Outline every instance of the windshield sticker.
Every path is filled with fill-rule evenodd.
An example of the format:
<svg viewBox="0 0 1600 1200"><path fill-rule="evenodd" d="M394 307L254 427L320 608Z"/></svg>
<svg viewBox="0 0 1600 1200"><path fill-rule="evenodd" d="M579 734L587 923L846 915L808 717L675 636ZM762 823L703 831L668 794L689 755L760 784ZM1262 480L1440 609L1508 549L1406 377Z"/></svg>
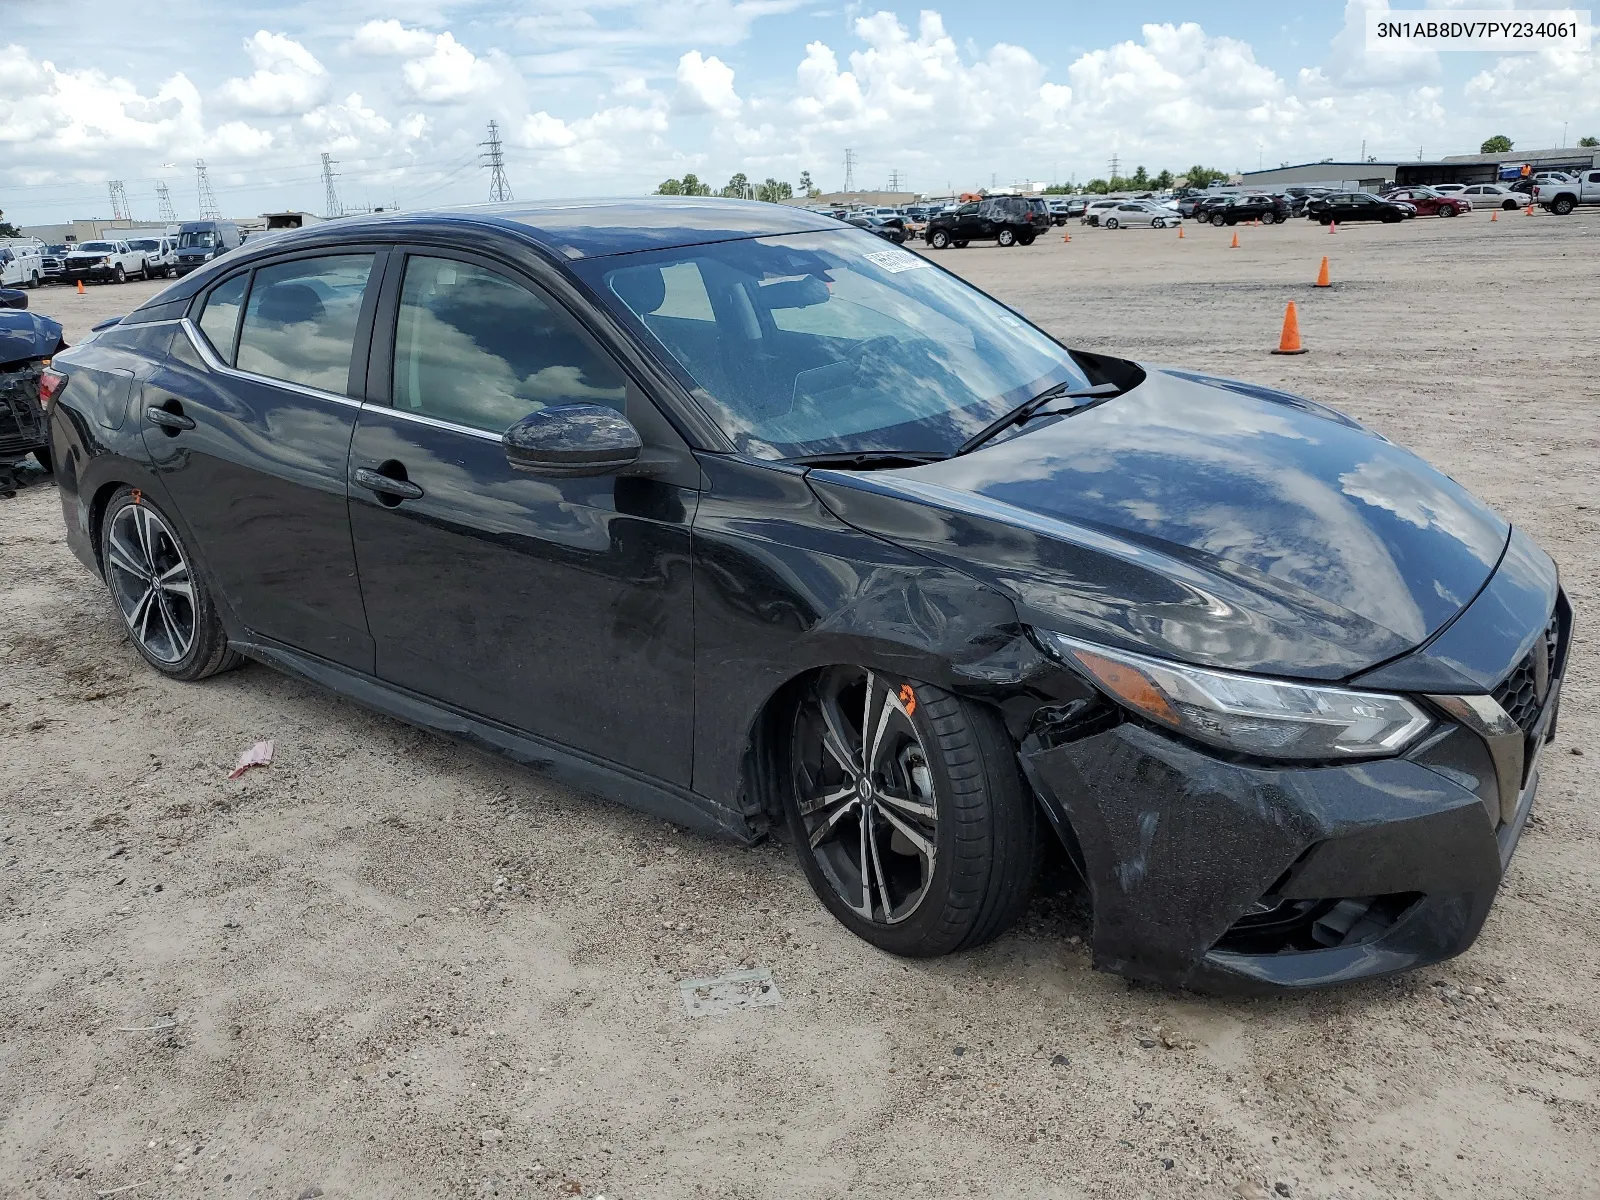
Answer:
<svg viewBox="0 0 1600 1200"><path fill-rule="evenodd" d="M896 273L929 266L927 262L919 256L902 250L884 250L864 255L866 260L891 273Z"/></svg>

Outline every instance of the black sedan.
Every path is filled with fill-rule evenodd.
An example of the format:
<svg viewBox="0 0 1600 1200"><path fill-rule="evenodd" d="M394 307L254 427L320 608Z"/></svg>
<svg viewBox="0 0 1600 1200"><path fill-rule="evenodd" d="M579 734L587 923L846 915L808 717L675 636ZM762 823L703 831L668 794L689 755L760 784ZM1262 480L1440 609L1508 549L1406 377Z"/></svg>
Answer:
<svg viewBox="0 0 1600 1200"><path fill-rule="evenodd" d="M885 217L872 214L851 214L846 218L846 222L897 245L903 244L908 238L908 232L904 218L899 216Z"/></svg>
<svg viewBox="0 0 1600 1200"><path fill-rule="evenodd" d="M155 671L197 681L253 658L671 820L750 843L785 826L820 901L859 936L898 955L940 955L996 938L1027 904L1043 838L1056 838L1087 884L1097 964L1139 978L1224 991L1316 986L1399 970L1457 954L1475 939L1532 806L1571 643L1571 613L1552 562L1525 534L1415 456L1323 405L1265 387L1071 349L932 262L826 217L776 205L678 197L354 218L295 231L206 265L55 363L50 426L68 542L103 579L134 646Z"/></svg>
<svg viewBox="0 0 1600 1200"><path fill-rule="evenodd" d="M1197 220L1208 221L1215 226L1231 226L1242 222L1258 220L1263 224L1281 223L1287 219L1291 210L1288 202L1280 197L1264 194L1250 194L1231 197L1220 203L1215 203L1204 205L1196 215Z"/></svg>
<svg viewBox="0 0 1600 1200"><path fill-rule="evenodd" d="M1415 215L1415 209L1403 204L1388 201L1366 192L1352 192L1331 194L1308 201L1305 210L1307 218L1325 225L1350 221L1380 221L1386 223L1396 223Z"/></svg>

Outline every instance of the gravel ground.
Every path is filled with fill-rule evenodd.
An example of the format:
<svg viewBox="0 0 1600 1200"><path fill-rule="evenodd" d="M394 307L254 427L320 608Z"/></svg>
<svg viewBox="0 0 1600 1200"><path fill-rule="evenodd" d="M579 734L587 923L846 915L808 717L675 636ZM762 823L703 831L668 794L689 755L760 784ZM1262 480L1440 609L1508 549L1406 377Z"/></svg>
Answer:
<svg viewBox="0 0 1600 1200"><path fill-rule="evenodd" d="M1294 999L1229 1003L1135 987L1089 969L1084 911L1068 892L1041 897L1016 931L984 950L937 962L900 962L869 949L826 916L783 847L739 849L703 840L385 719L256 665L197 686L168 683L135 658L101 590L64 547L56 491L35 473L0 520L0 1195L151 1196L947 1196L1500 1197L1600 1195L1600 916L1595 598L1599 560L1595 216L1479 216L1327 231L1306 223L1232 231L1097 231L1072 224L1070 243L944 251L943 261L1077 345L1280 384L1342 407L1430 458L1529 530L1560 562L1580 619L1559 738L1546 757L1541 799L1482 938L1460 959L1407 977ZM773 968L782 1004L691 1022L675 984L747 965ZM36 292L37 309L64 314L70 339L151 287ZM1288 299L1298 301L1307 356L1269 357ZM273 737L277 761L232 783L224 778L242 747ZM1330 255L1334 288L1310 288L1321 254Z"/></svg>

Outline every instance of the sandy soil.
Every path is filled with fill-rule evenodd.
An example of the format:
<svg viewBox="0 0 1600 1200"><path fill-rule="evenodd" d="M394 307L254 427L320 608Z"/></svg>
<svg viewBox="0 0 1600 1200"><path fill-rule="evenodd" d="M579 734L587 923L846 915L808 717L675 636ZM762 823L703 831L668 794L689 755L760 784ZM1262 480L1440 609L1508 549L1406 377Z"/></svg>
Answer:
<svg viewBox="0 0 1600 1200"><path fill-rule="evenodd" d="M138 662L95 580L65 550L55 489L39 478L0 510L0 1194L154 1196L933 1196L1515 1197L1600 1195L1600 912L1595 598L1600 559L1596 216L1480 216L1327 232L1307 223L1230 233L1071 230L1072 242L944 252L945 261L1075 344L1281 384L1342 407L1431 458L1527 528L1560 560L1581 622L1558 742L1547 756L1541 800L1483 936L1461 959L1408 977L1292 1000L1221 1002L1133 987L1088 969L1083 912L1065 894L1041 899L1017 931L982 951L939 962L902 963L869 949L826 916L781 846L742 850L696 838L387 720L256 665L197 686L168 683ZM743 965L771 966L784 1000L778 1007L689 1021L675 983ZM64 314L71 336L148 288L39 292L36 307ZM1288 299L1298 301L1307 356L1269 357ZM263 736L277 740L275 765L226 781L239 750ZM1334 288L1310 288L1321 254L1330 255Z"/></svg>

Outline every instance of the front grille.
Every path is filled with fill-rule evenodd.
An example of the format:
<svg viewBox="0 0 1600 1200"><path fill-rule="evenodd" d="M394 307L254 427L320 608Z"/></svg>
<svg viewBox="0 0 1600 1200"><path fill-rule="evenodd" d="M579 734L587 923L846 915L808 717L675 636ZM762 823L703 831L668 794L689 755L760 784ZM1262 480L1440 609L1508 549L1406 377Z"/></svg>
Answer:
<svg viewBox="0 0 1600 1200"><path fill-rule="evenodd" d="M1493 697L1524 732L1531 736L1536 729L1542 712L1543 702L1538 686L1541 673L1546 685L1554 676L1559 657L1559 624L1557 616L1552 614L1543 636L1494 691ZM1538 662L1536 656L1544 661Z"/></svg>

